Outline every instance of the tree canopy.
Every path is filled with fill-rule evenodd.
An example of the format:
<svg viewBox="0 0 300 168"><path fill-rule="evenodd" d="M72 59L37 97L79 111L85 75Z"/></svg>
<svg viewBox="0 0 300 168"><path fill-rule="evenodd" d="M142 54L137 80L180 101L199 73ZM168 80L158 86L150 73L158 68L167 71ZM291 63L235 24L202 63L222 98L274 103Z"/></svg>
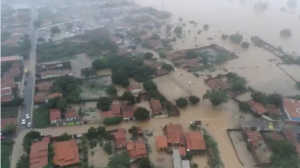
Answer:
<svg viewBox="0 0 300 168"><path fill-rule="evenodd" d="M109 85L106 89L106 93L109 95L114 95L112 96L117 95L117 90L115 86L113 85Z"/></svg>
<svg viewBox="0 0 300 168"><path fill-rule="evenodd" d="M110 106L112 102L113 101L109 98L105 97L99 97L97 104L97 107L102 111L106 111L110 110Z"/></svg>
<svg viewBox="0 0 300 168"><path fill-rule="evenodd" d="M81 75L87 78L90 77L97 75L96 74L96 72L94 68L93 67L91 68L85 68L81 69Z"/></svg>
<svg viewBox="0 0 300 168"><path fill-rule="evenodd" d="M251 95L251 96L253 100L262 104L265 105L267 104L267 97L264 93L260 92L253 92Z"/></svg>
<svg viewBox="0 0 300 168"><path fill-rule="evenodd" d="M278 141L270 140L271 150L272 148L273 154L271 155L271 159L272 167L277 168L283 168L287 167L292 168L298 168L300 165L297 155L296 147L294 145L287 141L283 140Z"/></svg>
<svg viewBox="0 0 300 168"><path fill-rule="evenodd" d="M229 36L231 37L229 37L231 41L237 44L238 44L243 40L243 36L242 35L237 33L238 34L233 34Z"/></svg>
<svg viewBox="0 0 300 168"><path fill-rule="evenodd" d="M41 136L40 132L35 131L31 131L29 132L24 136L23 141L23 145L24 151L28 154L29 154L31 145L34 139L35 140L41 140L42 137Z"/></svg>
<svg viewBox="0 0 300 168"><path fill-rule="evenodd" d="M174 68L172 65L165 63L163 63L161 68L167 70L168 72L175 69Z"/></svg>
<svg viewBox="0 0 300 168"><path fill-rule="evenodd" d="M165 57L166 59L166 54L164 52L160 52L159 54L160 58L164 59Z"/></svg>
<svg viewBox="0 0 300 168"><path fill-rule="evenodd" d="M176 106L182 108L183 108L187 107L188 103L187 99L185 98L180 97L180 98L176 100Z"/></svg>
<svg viewBox="0 0 300 168"><path fill-rule="evenodd" d="M197 53L193 51L189 51L191 50L187 51L186 56L187 59L192 59L197 57Z"/></svg>
<svg viewBox="0 0 300 168"><path fill-rule="evenodd" d="M138 162L138 168L152 168L151 165L150 159L148 157L145 157L141 158Z"/></svg>
<svg viewBox="0 0 300 168"><path fill-rule="evenodd" d="M203 27L204 30L208 30L209 26L208 24L205 24Z"/></svg>
<svg viewBox="0 0 300 168"><path fill-rule="evenodd" d="M239 109L242 111L246 112L250 112L251 111L251 107L248 103L244 102L240 102L239 105Z"/></svg>
<svg viewBox="0 0 300 168"><path fill-rule="evenodd" d="M182 27L181 26L177 26L176 28L175 26L174 32L177 36L181 36L182 34Z"/></svg>
<svg viewBox="0 0 300 168"><path fill-rule="evenodd" d="M300 90L300 82L297 82L295 85L298 90Z"/></svg>
<svg viewBox="0 0 300 168"><path fill-rule="evenodd" d="M124 152L122 153L118 153L110 158L108 164L107 163L107 168L128 168L129 166L129 159L130 161L128 153Z"/></svg>
<svg viewBox="0 0 300 168"><path fill-rule="evenodd" d="M193 95L189 97L189 100L190 104L194 105L198 103L199 103L200 99L200 98L194 95Z"/></svg>
<svg viewBox="0 0 300 168"><path fill-rule="evenodd" d="M148 91L156 91L157 89L157 85L152 81L147 81L143 83L143 87Z"/></svg>
<svg viewBox="0 0 300 168"><path fill-rule="evenodd" d="M122 122L122 118L117 116L118 117L114 117L106 118L103 120L104 125L113 125L118 124Z"/></svg>
<svg viewBox="0 0 300 168"><path fill-rule="evenodd" d="M290 37L292 34L290 29L284 29L280 31L280 35L287 37Z"/></svg>
<svg viewBox="0 0 300 168"><path fill-rule="evenodd" d="M241 47L245 48L249 48L250 44L249 42L245 42L245 41L241 43Z"/></svg>
<svg viewBox="0 0 300 168"><path fill-rule="evenodd" d="M273 104L277 106L278 107L279 107L283 104L282 95L281 95L277 93L273 93L273 94L268 95L268 102L269 104Z"/></svg>
<svg viewBox="0 0 300 168"><path fill-rule="evenodd" d="M50 32L51 30L51 34L57 34L61 32L60 28L56 26L52 27L51 26Z"/></svg>
<svg viewBox="0 0 300 168"><path fill-rule="evenodd" d="M67 106L67 102L65 98L60 97L57 102L57 105L56 105L58 109L62 110L66 110Z"/></svg>
<svg viewBox="0 0 300 168"><path fill-rule="evenodd" d="M131 104L132 105L136 103L135 98L135 97L131 92L127 91L125 91L122 96L121 98L123 101L127 101L127 104Z"/></svg>
<svg viewBox="0 0 300 168"><path fill-rule="evenodd" d="M228 101L228 97L225 92L224 92L220 90L217 90L213 89L211 90L207 90L205 94L203 96L203 100L207 99L211 102L213 106L218 106L223 103L226 103Z"/></svg>
<svg viewBox="0 0 300 168"><path fill-rule="evenodd" d="M145 108L139 108L134 111L134 116L136 120L140 120L141 121L149 119L150 115L150 112Z"/></svg>
<svg viewBox="0 0 300 168"><path fill-rule="evenodd" d="M145 59L151 59L153 57L153 53L149 52L146 52L144 55Z"/></svg>

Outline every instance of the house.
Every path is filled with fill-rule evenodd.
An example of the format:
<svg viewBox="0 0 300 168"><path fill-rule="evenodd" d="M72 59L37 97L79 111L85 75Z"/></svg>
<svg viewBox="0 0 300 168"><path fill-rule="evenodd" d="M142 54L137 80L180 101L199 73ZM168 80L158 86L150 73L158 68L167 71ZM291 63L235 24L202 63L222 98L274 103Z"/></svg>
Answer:
<svg viewBox="0 0 300 168"><path fill-rule="evenodd" d="M157 50L165 48L164 47L161 41L155 40L151 39L153 40L149 40L148 42L150 45L152 49Z"/></svg>
<svg viewBox="0 0 300 168"><path fill-rule="evenodd" d="M44 71L40 72L40 75L41 79L53 78L58 77L60 76L59 71L55 70L46 70L48 71Z"/></svg>
<svg viewBox="0 0 300 168"><path fill-rule="evenodd" d="M146 146L144 142L142 141L132 141L134 142L129 142L128 141L127 146L126 148L129 154L130 160L130 162L132 162L136 160L137 159L149 156L147 154Z"/></svg>
<svg viewBox="0 0 300 168"><path fill-rule="evenodd" d="M173 145L185 145L185 139L182 125L180 124L175 124L169 123L171 124L167 124L164 128L164 132L167 138L167 140L168 144Z"/></svg>
<svg viewBox="0 0 300 168"><path fill-rule="evenodd" d="M248 102L247 100L247 104L249 104L249 107L250 105L252 111L256 112L258 115L262 115L267 112L267 111L263 104L260 103L253 100L249 100Z"/></svg>
<svg viewBox="0 0 300 168"><path fill-rule="evenodd" d="M179 151L181 158L185 158L187 153L186 148L182 146L179 146Z"/></svg>
<svg viewBox="0 0 300 168"><path fill-rule="evenodd" d="M46 102L46 98L48 93L42 92L35 94L34 97L34 103L38 104L41 103L45 103Z"/></svg>
<svg viewBox="0 0 300 168"><path fill-rule="evenodd" d="M4 126L11 125L16 126L17 122L17 119L15 118L1 118L1 130L2 130L6 127Z"/></svg>
<svg viewBox="0 0 300 168"><path fill-rule="evenodd" d="M130 91L132 94L136 94L139 93L143 91L143 88L141 86L137 85L131 85L127 88L129 92Z"/></svg>
<svg viewBox="0 0 300 168"><path fill-rule="evenodd" d="M48 163L48 146L50 142L50 136L47 136L43 138L42 141L37 142L33 142L31 145L30 152L30 156L29 160L30 166L28 167L33 168L40 168L46 166Z"/></svg>
<svg viewBox="0 0 300 168"><path fill-rule="evenodd" d="M12 94L12 90L11 87L4 87L6 88L2 88L1 91L1 96L10 95Z"/></svg>
<svg viewBox="0 0 300 168"><path fill-rule="evenodd" d="M207 83L207 85L214 89L221 90L225 90L230 88L229 82L228 84L227 82L222 80L218 78L216 78L214 79L209 80L205 83Z"/></svg>
<svg viewBox="0 0 300 168"><path fill-rule="evenodd" d="M257 131L253 131L248 128L244 127L243 129L242 127L242 132L244 137L247 141L248 144L250 148L255 148L259 146L259 144L263 143L263 138L261 134Z"/></svg>
<svg viewBox="0 0 300 168"><path fill-rule="evenodd" d="M112 104L110 107L110 111L107 111L101 112L101 114L103 118L118 117L122 117L121 110L121 106L123 105L117 104Z"/></svg>
<svg viewBox="0 0 300 168"><path fill-rule="evenodd" d="M127 143L126 138L126 133L125 129L118 129L117 132L113 132L112 134L114 138L115 142L116 148L119 149L126 147Z"/></svg>
<svg viewBox="0 0 300 168"><path fill-rule="evenodd" d="M122 115L123 120L126 121L132 120L136 119L134 117L134 112L138 107L134 105L133 106L129 105L122 105L121 109Z"/></svg>
<svg viewBox="0 0 300 168"><path fill-rule="evenodd" d="M205 140L204 139L203 135L199 132L186 132L185 135L187 151L195 155L201 154L205 154L206 150Z"/></svg>
<svg viewBox="0 0 300 168"><path fill-rule="evenodd" d="M1 96L1 104L6 104L12 101L14 97L12 94L11 95L7 95Z"/></svg>
<svg viewBox="0 0 300 168"><path fill-rule="evenodd" d="M47 97L47 98L46 102L48 99L52 99L56 97L63 97L63 94L61 93L51 93L53 94L49 94Z"/></svg>
<svg viewBox="0 0 300 168"><path fill-rule="evenodd" d="M1 63L9 63L7 62L12 63L19 63L17 62L23 61L23 57L22 57L18 55L13 55L15 56L2 56L1 59Z"/></svg>
<svg viewBox="0 0 300 168"><path fill-rule="evenodd" d="M163 114L163 110L164 112L162 105L159 100L155 99L151 99L150 101L150 105L152 110L152 115L159 115Z"/></svg>
<svg viewBox="0 0 300 168"><path fill-rule="evenodd" d="M62 121L61 118L61 113L60 109L51 109L49 110L50 116L50 120L51 124L55 124L61 122Z"/></svg>
<svg viewBox="0 0 300 168"><path fill-rule="evenodd" d="M300 120L300 101L295 99L291 99L285 98L283 100L283 108L285 113L289 119L289 120L299 122Z"/></svg>
<svg viewBox="0 0 300 168"><path fill-rule="evenodd" d="M152 60L144 60L143 63L144 61L144 65L150 66L151 68L156 69L161 69L162 65L162 64L156 61Z"/></svg>
<svg viewBox="0 0 300 168"><path fill-rule="evenodd" d="M50 70L57 70L58 68L62 68L63 66L63 64L67 64L70 62L55 61L56 62L41 63L40 62L37 66L43 69Z"/></svg>
<svg viewBox="0 0 300 168"><path fill-rule="evenodd" d="M125 56L129 55L132 50L129 46L124 46L126 47L119 48L117 54L120 56Z"/></svg>
<svg viewBox="0 0 300 168"><path fill-rule="evenodd" d="M156 144L157 150L166 150L168 146L167 141L167 137L164 135L159 135L157 136L156 137Z"/></svg>
<svg viewBox="0 0 300 168"><path fill-rule="evenodd" d="M274 119L279 119L281 115L279 110L276 105L272 104L268 104L266 106L266 110L267 110L269 117L270 115L273 119L276 118Z"/></svg>
<svg viewBox="0 0 300 168"><path fill-rule="evenodd" d="M35 90L42 91L47 91L51 89L53 85L53 82L43 82L36 84L35 88L37 89Z"/></svg>
<svg viewBox="0 0 300 168"><path fill-rule="evenodd" d="M173 168L183 168L182 165L182 159L181 158L179 149L175 149L177 148L173 149L173 155L172 153L173 163Z"/></svg>
<svg viewBox="0 0 300 168"><path fill-rule="evenodd" d="M132 56L143 56L144 54L144 52L140 50L136 49L134 50L132 50L131 53Z"/></svg>
<svg viewBox="0 0 300 168"><path fill-rule="evenodd" d="M74 109L67 109L65 113L65 119L68 123L68 121L73 121L77 120L78 115L77 114L76 110Z"/></svg>
<svg viewBox="0 0 300 168"><path fill-rule="evenodd" d="M10 87L11 88L15 88L15 82L13 78L8 76L4 77L1 79L1 89L4 88Z"/></svg>
<svg viewBox="0 0 300 168"><path fill-rule="evenodd" d="M55 142L53 144L54 150L53 165L61 167L78 165L80 163L78 147L76 142L75 139L72 139L67 141Z"/></svg>
<svg viewBox="0 0 300 168"><path fill-rule="evenodd" d="M202 60L202 58L198 57L197 58L189 59L181 59L176 61L175 63L177 64L182 68L195 68L199 67L199 64Z"/></svg>

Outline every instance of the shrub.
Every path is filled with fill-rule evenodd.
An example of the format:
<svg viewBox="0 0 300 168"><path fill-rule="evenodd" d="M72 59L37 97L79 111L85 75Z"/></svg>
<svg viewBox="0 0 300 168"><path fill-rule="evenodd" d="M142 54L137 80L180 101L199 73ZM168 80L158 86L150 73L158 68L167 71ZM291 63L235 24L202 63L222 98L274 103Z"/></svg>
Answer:
<svg viewBox="0 0 300 168"><path fill-rule="evenodd" d="M156 91L157 89L157 85L152 81L148 81L144 83L143 82L143 87L148 91Z"/></svg>
<svg viewBox="0 0 300 168"><path fill-rule="evenodd" d="M243 40L243 36L240 34L234 34L230 35L230 40L235 43L238 44Z"/></svg>
<svg viewBox="0 0 300 168"><path fill-rule="evenodd" d="M203 27L204 31L205 30L209 29L209 25L207 24L206 23Z"/></svg>
<svg viewBox="0 0 300 168"><path fill-rule="evenodd" d="M193 95L189 97L189 102L193 105L197 104L198 102L199 104L200 98L198 97Z"/></svg>
<svg viewBox="0 0 300 168"><path fill-rule="evenodd" d="M246 112L250 112L251 110L251 108L249 104L245 102L240 102L239 105L239 109L242 111Z"/></svg>
<svg viewBox="0 0 300 168"><path fill-rule="evenodd" d="M176 106L182 108L183 108L187 107L188 103L188 101L186 99L181 97L182 98L177 99L176 102Z"/></svg>
<svg viewBox="0 0 300 168"><path fill-rule="evenodd" d="M122 120L122 118L120 117L112 117L108 118L105 118L103 122L105 126L106 125L110 125L119 124Z"/></svg>
<svg viewBox="0 0 300 168"><path fill-rule="evenodd" d="M289 37L293 34L291 34L291 30L289 29L284 29L280 31L280 35L287 37Z"/></svg>
<svg viewBox="0 0 300 168"><path fill-rule="evenodd" d="M113 154L112 153L112 146L110 142L106 142L103 148L105 152L109 155Z"/></svg>
<svg viewBox="0 0 300 168"><path fill-rule="evenodd" d="M225 40L228 39L228 35L224 34L222 34L221 38Z"/></svg>
<svg viewBox="0 0 300 168"><path fill-rule="evenodd" d="M138 109L134 111L134 116L136 120L145 120L149 119L150 115L150 112L145 108L138 108Z"/></svg>
<svg viewBox="0 0 300 168"><path fill-rule="evenodd" d="M244 41L243 43L242 41L241 47L245 48L249 48L250 43Z"/></svg>

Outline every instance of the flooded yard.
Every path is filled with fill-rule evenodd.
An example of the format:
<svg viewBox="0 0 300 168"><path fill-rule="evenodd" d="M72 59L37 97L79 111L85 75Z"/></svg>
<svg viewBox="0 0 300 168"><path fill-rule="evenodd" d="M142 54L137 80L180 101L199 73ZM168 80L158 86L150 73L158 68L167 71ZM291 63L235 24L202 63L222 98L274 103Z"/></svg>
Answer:
<svg viewBox="0 0 300 168"><path fill-rule="evenodd" d="M74 57L75 58L70 60L72 69L74 72L75 77L81 78L82 77L81 74L81 69L91 67L92 65L93 58L92 60L91 57L86 56L86 54L79 54L74 56Z"/></svg>
<svg viewBox="0 0 300 168"><path fill-rule="evenodd" d="M87 80L85 81L81 87L82 92L80 94L81 98L86 99L91 99L89 98L95 99L106 96L106 87L110 85L111 84L111 80L109 76L107 77L103 77Z"/></svg>
<svg viewBox="0 0 300 168"><path fill-rule="evenodd" d="M77 111L78 115L83 116L83 118L82 119L86 121L96 121L101 120L101 112L97 107L97 103L96 101L94 102L86 102L81 104L81 109L80 111L80 106L76 104L71 104L70 106Z"/></svg>
<svg viewBox="0 0 300 168"><path fill-rule="evenodd" d="M277 65L281 68L291 77L295 79L295 80L299 82L300 80L300 65L292 64L280 64L282 65Z"/></svg>
<svg viewBox="0 0 300 168"><path fill-rule="evenodd" d="M89 148L88 155L89 166L90 165L94 165L95 168L102 168L106 167L107 163L108 164L110 156L106 154L106 153L100 145L98 142L97 146L92 149Z"/></svg>

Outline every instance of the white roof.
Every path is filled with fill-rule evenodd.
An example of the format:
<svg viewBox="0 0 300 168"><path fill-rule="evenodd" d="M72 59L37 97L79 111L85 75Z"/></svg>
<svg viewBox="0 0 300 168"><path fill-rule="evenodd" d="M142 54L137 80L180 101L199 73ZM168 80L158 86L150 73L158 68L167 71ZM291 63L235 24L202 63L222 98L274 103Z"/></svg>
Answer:
<svg viewBox="0 0 300 168"><path fill-rule="evenodd" d="M173 168L184 168L182 166L180 153L179 150L180 149L173 149L173 156L172 154L173 160Z"/></svg>
<svg viewBox="0 0 300 168"><path fill-rule="evenodd" d="M190 168L190 164L189 160L182 160L182 168Z"/></svg>

